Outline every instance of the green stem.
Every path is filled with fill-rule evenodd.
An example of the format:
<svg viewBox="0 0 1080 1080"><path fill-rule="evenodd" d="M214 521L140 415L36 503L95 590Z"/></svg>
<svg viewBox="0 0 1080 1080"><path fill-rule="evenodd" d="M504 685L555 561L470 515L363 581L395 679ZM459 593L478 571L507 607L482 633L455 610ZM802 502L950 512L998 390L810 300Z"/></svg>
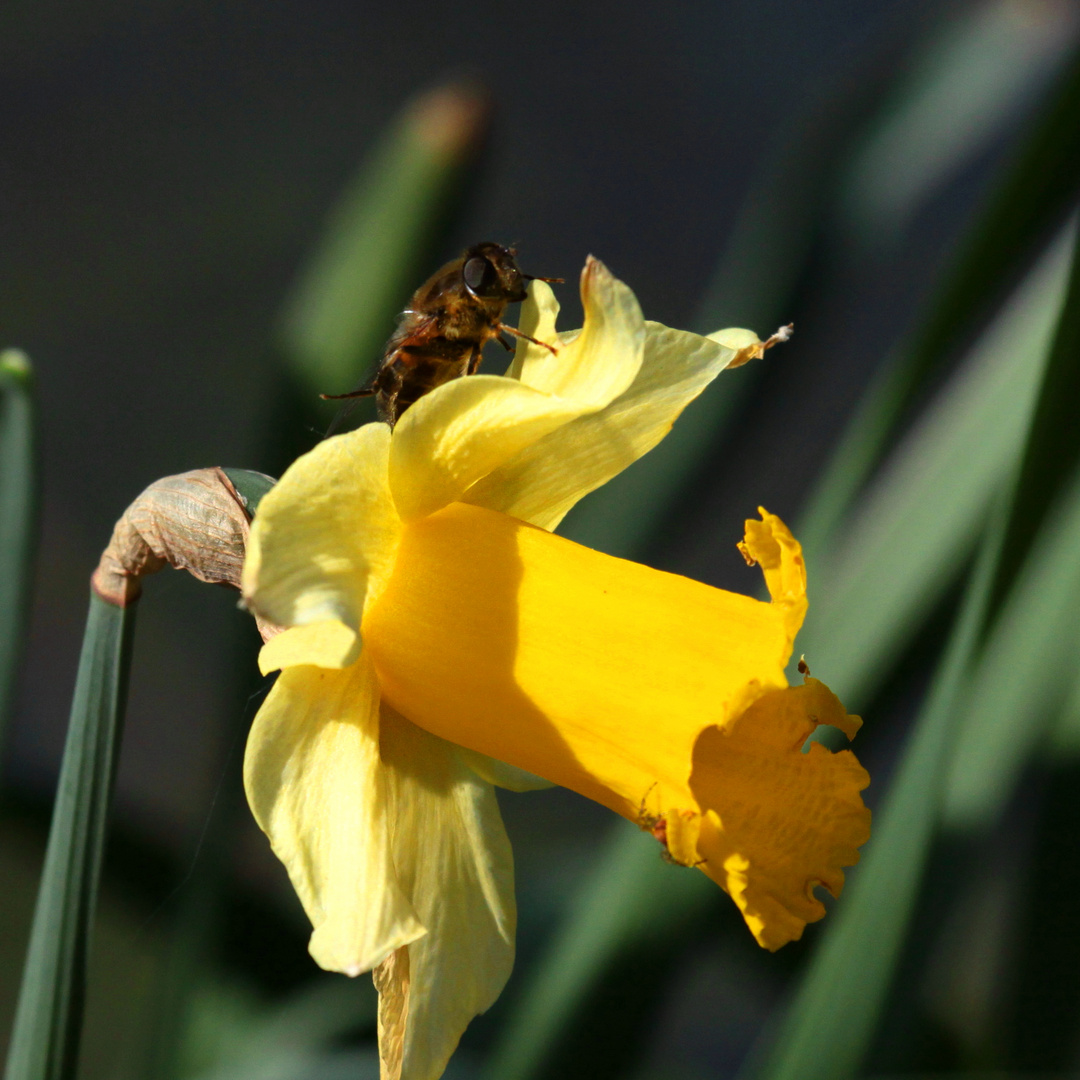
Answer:
<svg viewBox="0 0 1080 1080"><path fill-rule="evenodd" d="M36 905L4 1080L70 1080L75 1076L83 1016L88 946L101 873L107 822L122 731L130 663L134 608L118 608L92 594L77 676L69 726L40 889Z"/></svg>
<svg viewBox="0 0 1080 1080"><path fill-rule="evenodd" d="M37 480L32 370L26 356L17 350L0 351L0 749L14 694L14 684L24 641L37 513Z"/></svg>

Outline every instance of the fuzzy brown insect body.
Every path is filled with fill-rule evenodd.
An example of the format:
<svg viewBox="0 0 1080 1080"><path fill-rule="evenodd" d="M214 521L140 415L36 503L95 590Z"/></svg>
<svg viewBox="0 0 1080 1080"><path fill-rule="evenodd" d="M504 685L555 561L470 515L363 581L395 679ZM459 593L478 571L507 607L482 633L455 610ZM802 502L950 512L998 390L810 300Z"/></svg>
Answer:
<svg viewBox="0 0 1080 1080"><path fill-rule="evenodd" d="M469 247L461 257L446 264L417 289L388 342L376 372L367 382L348 394L322 396L333 400L375 396L379 419L393 426L404 411L425 394L448 381L477 372L485 344L494 339L511 349L506 333L536 341L501 321L508 304L526 299L528 281L534 278L519 271L515 250L489 241ZM557 282L563 279L540 278Z"/></svg>

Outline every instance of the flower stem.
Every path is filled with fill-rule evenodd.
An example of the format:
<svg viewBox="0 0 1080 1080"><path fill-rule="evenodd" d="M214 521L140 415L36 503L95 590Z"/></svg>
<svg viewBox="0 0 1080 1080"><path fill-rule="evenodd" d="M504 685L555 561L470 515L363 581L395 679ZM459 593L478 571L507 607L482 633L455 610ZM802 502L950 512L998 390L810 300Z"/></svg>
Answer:
<svg viewBox="0 0 1080 1080"><path fill-rule="evenodd" d="M4 1080L67 1080L75 1076L83 1014L88 946L100 879L107 821L124 718L134 623L134 606L117 607L92 593L42 879L35 910Z"/></svg>
<svg viewBox="0 0 1080 1080"><path fill-rule="evenodd" d="M37 513L37 479L32 369L25 355L17 350L0 351L0 748L14 693L14 683L24 640Z"/></svg>

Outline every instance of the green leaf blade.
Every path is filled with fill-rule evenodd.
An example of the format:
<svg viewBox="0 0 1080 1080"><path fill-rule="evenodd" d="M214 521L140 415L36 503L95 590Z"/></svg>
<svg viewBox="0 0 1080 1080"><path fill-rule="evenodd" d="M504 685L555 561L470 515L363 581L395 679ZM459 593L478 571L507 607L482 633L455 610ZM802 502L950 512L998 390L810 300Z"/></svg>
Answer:
<svg viewBox="0 0 1080 1080"><path fill-rule="evenodd" d="M1024 767L1050 733L1066 702L1080 666L1080 639L1075 632L1077 611L1080 607L1080 479L1076 479L1038 535L1030 555L981 652L964 705L943 808L943 828L968 835L989 829L1012 797Z"/></svg>
<svg viewBox="0 0 1080 1080"><path fill-rule="evenodd" d="M273 478L263 473L252 470L233 468L222 469L240 497L249 516L253 518L263 497L273 488L277 481Z"/></svg>
<svg viewBox="0 0 1080 1080"><path fill-rule="evenodd" d="M28 359L19 350L0 351L0 748L13 696L16 675L23 648L28 611L36 529L38 487L33 372Z"/></svg>
<svg viewBox="0 0 1080 1080"><path fill-rule="evenodd" d="M134 623L134 607L120 609L92 594L48 845L5 1072L5 1080L71 1080L75 1077L85 992L87 954L101 872L108 816L123 725Z"/></svg>

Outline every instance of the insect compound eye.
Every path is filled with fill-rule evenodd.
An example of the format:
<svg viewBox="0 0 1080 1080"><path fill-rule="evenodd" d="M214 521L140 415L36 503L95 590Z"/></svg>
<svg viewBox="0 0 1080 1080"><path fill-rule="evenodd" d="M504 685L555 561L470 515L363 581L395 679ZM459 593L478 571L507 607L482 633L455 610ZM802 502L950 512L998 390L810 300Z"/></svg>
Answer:
<svg viewBox="0 0 1080 1080"><path fill-rule="evenodd" d="M488 259L480 256L474 256L466 261L463 270L463 277L466 285L473 293L479 296L491 296L498 290L498 275L494 267Z"/></svg>

